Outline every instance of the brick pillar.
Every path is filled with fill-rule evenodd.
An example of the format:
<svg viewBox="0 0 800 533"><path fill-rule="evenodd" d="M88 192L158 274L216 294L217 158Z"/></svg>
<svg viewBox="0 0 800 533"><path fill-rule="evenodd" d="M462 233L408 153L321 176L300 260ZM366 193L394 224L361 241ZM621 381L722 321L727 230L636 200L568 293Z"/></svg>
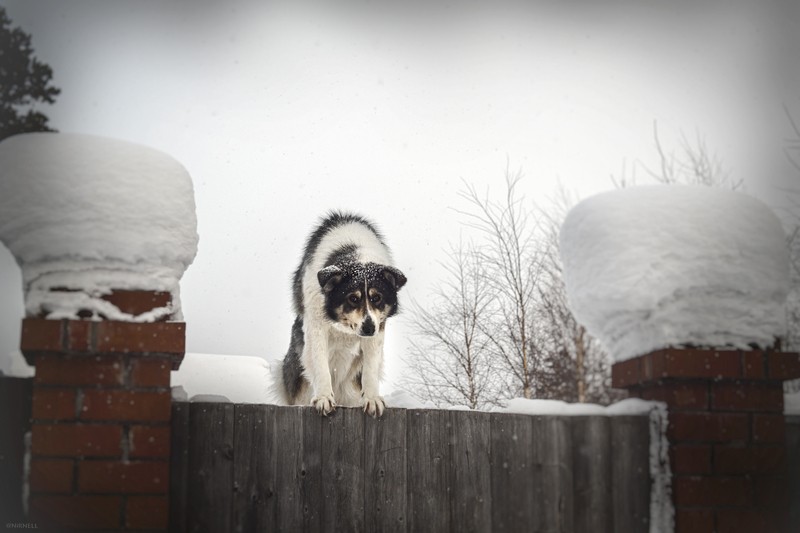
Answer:
<svg viewBox="0 0 800 533"><path fill-rule="evenodd" d="M170 416L171 411L170 370L178 366L184 354L185 324L178 322L154 322L150 323L26 318L22 324L21 348L28 361L36 367L33 389L32 426L32 453L30 469L30 519L45 529L166 530L168 523ZM117 291L108 297L123 311L135 315L164 304L164 294L145 291Z"/></svg>
<svg viewBox="0 0 800 533"><path fill-rule="evenodd" d="M673 496L676 512L676 533L753 531L774 532L785 531L787 512L785 426L783 411L783 381L800 377L800 354L765 351L729 351L694 349L666 349L615 364L612 368L612 386L628 389L632 396L666 402L669 407L669 424L670 458L673 477Z"/></svg>

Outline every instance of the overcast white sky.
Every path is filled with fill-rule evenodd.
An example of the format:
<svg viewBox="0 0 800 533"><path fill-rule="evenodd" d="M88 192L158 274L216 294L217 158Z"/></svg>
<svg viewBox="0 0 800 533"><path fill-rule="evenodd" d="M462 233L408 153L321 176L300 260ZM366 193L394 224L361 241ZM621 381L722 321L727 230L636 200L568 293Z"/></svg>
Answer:
<svg viewBox="0 0 800 533"><path fill-rule="evenodd" d="M384 7L388 2L216 2L110 2L99 0L0 0L14 22L32 35L37 56L54 68L54 83L63 90L56 105L46 110L56 129L125 139L166 151L185 165L194 179L200 238L200 252L181 283L189 351L281 357L287 348L291 321L289 282L308 230L330 208L354 209L377 221L410 281L402 296L423 302L443 272L438 264L448 243L459 240L463 218L450 208L465 208L457 196L462 180L500 192L507 161L527 175L522 187L527 198L545 204L559 181L582 197L613 187L609 177L638 160L655 163L652 133L654 120L667 147L675 146L682 132L691 137L698 131L736 177L746 179L749 191L768 190L780 179L780 141L787 129L780 113L783 100L798 109L798 14L793 2L748 2L734 8L719 2L569 2L496 2L483 6L476 2L416 2ZM17 347L22 306L19 270L10 254L0 245L0 353ZM388 354L391 376L402 358L408 329L400 316L390 328Z"/></svg>

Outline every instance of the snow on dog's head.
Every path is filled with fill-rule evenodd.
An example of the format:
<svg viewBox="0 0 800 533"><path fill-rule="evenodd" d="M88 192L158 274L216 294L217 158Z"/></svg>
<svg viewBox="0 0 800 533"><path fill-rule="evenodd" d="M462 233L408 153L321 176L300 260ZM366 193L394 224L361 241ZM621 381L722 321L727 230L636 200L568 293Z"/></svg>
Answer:
<svg viewBox="0 0 800 533"><path fill-rule="evenodd" d="M325 298L325 310L328 317L339 329L365 337L373 336L376 332L384 329L386 319L398 311L397 291L406 283L406 278L401 271L394 267L372 263L347 263L339 265L332 265L320 270L317 276Z"/></svg>

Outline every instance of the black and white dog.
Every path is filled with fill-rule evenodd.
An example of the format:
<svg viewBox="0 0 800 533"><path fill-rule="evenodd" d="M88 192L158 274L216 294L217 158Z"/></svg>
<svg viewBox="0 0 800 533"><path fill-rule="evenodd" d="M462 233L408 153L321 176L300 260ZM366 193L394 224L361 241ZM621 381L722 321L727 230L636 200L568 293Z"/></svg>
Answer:
<svg viewBox="0 0 800 533"><path fill-rule="evenodd" d="M371 416L382 416L385 405L378 389L383 370L383 350L386 319L398 312L397 292L407 281L403 273L392 265L391 255L381 235L372 223L357 215L347 213L331 212L308 238L302 260L293 277L293 296L296 318L292 329L291 344L283 362L282 372L285 398L289 404L313 405L321 415L328 415L338 405L350 407L360 406Z"/></svg>

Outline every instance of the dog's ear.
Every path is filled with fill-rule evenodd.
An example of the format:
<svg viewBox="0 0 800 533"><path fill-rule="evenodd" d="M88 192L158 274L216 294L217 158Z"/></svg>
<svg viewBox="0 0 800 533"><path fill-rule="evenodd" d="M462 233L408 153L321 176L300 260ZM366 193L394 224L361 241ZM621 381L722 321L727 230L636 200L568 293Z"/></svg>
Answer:
<svg viewBox="0 0 800 533"><path fill-rule="evenodd" d="M330 293L342 279L344 274L341 268L335 265L331 265L320 270L317 275L318 280L323 292Z"/></svg>
<svg viewBox="0 0 800 533"><path fill-rule="evenodd" d="M385 280L393 286L395 290L398 290L406 284L407 280L406 276L398 269L390 266L385 266L383 272L383 276Z"/></svg>

